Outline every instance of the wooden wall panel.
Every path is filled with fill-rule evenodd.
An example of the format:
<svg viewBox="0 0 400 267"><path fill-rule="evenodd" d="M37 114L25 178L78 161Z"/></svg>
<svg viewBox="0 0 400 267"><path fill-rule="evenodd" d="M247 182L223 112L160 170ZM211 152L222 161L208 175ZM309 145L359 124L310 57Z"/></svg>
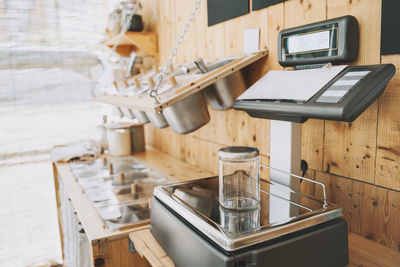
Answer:
<svg viewBox="0 0 400 267"><path fill-rule="evenodd" d="M207 24L207 16L206 18L207 11L206 2L203 0L192 23L188 31L185 35L177 54L175 62L180 63L192 60L198 57L205 57L205 43ZM175 9L176 21L175 25L176 37L180 35L194 7L194 1L180 0L175 1Z"/></svg>
<svg viewBox="0 0 400 267"><path fill-rule="evenodd" d="M362 205L361 220L360 224L361 228L361 234L370 239L392 248L400 251L400 192L377 187L377 186L367 184L363 184L363 194Z"/></svg>
<svg viewBox="0 0 400 267"><path fill-rule="evenodd" d="M393 79L388 85L384 93L379 100L378 132L377 143L376 171L375 182L378 185L399 190L400 190L400 126L400 73L397 73ZM399 72L400 66L400 55L382 56L382 63L392 63L396 66L397 72Z"/></svg>
<svg viewBox="0 0 400 267"><path fill-rule="evenodd" d="M323 167L324 142L325 126L325 121L319 120L310 119L302 125L302 138L301 155L301 159L306 161L309 168L315 170L322 171Z"/></svg>
<svg viewBox="0 0 400 267"><path fill-rule="evenodd" d="M326 19L327 13L327 7L326 0L293 0L285 2L285 28L290 28L305 24L321 21Z"/></svg>
<svg viewBox="0 0 400 267"><path fill-rule="evenodd" d="M157 1L158 13L158 26L157 24L158 39L159 61L163 63L167 60L172 49L174 45L176 37L175 14L175 1Z"/></svg>
<svg viewBox="0 0 400 267"><path fill-rule="evenodd" d="M328 201L336 204L342 208L344 217L347 221L349 230L358 233L360 232L360 220L361 208L362 186L360 182L320 172L316 172L316 180L325 184L327 191L327 195ZM315 191L317 197L321 198L322 191L316 187Z"/></svg>
<svg viewBox="0 0 400 267"><path fill-rule="evenodd" d="M375 185L367 184L363 182L342 177L313 170L308 170L306 177L324 183L326 187L328 201L337 205L343 209L343 214L348 224L349 230L356 233L387 246L400 251L400 229L398 226L400 223L400 192L393 190L389 190ZM323 195L320 187L302 183L301 186L301 192L317 197L318 199L322 199Z"/></svg>
<svg viewBox="0 0 400 267"><path fill-rule="evenodd" d="M224 23L221 23L217 24L207 28L206 33L206 41L205 46L206 50L206 54L205 58L211 60L220 58L225 56L225 52L224 49L215 49L215 47L225 47L225 40L224 35L225 29L225 25Z"/></svg>
<svg viewBox="0 0 400 267"><path fill-rule="evenodd" d="M152 32L157 30L157 24L155 19L154 21L154 15L158 16L158 9L156 10L156 14L154 14L154 8L158 8L157 7L153 1L151 2L146 2L146 5L143 6L142 14L142 18L144 23L144 30Z"/></svg>
<svg viewBox="0 0 400 267"><path fill-rule="evenodd" d="M375 174L376 131L377 123L377 103L375 102L356 120L351 123L346 123L326 121L325 126L324 157L324 161L325 171L335 174L373 183ZM356 1L340 0L327 0L327 17L328 19L346 15L352 15L356 17L359 23L360 29L360 46L359 56L356 64L380 64L380 32L381 10L381 0L360 0Z"/></svg>

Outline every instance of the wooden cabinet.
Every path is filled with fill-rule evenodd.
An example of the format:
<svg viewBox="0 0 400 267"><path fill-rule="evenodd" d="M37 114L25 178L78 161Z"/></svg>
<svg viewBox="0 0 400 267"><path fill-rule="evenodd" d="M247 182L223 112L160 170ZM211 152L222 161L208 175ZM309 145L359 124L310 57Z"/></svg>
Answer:
<svg viewBox="0 0 400 267"><path fill-rule="evenodd" d="M97 212L78 183L68 164L55 164L54 168L57 199L57 204L63 252L64 266L71 267L90 267L111 266L125 267L137 266L141 267L150 266L146 259L144 259L136 252L129 249L129 242L128 234L132 229L112 232L107 229ZM136 227L140 229L148 228L149 225Z"/></svg>
<svg viewBox="0 0 400 267"><path fill-rule="evenodd" d="M150 239L149 224L118 231L110 231L104 224L98 213L80 185L68 164L57 163L53 165L53 169L59 222L63 251L64 265L68 267L83 267L90 266L98 267L102 266L113 267L138 266L140 267L151 266L147 259L153 263L157 262L149 251L139 244L133 245L128 237L130 233L144 230L148 231L137 235L140 237L144 233L147 237L146 243ZM147 148L146 152L139 153L135 154L135 158L152 168L156 169L166 176L168 176L180 181L188 180L188 177L195 179L210 176L213 174L173 158L155 149ZM162 258L163 262L170 264L165 266L174 266L167 258ZM150 244L157 244L154 238ZM160 247L155 255L159 255Z"/></svg>

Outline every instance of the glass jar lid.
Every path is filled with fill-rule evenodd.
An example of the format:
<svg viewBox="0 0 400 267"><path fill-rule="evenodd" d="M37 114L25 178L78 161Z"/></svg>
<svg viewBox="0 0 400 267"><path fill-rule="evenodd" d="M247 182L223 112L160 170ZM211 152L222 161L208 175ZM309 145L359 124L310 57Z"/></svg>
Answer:
<svg viewBox="0 0 400 267"><path fill-rule="evenodd" d="M259 151L257 148L244 146L229 146L227 147L221 148L219 151L219 157L222 159L248 159L256 157L259 155Z"/></svg>

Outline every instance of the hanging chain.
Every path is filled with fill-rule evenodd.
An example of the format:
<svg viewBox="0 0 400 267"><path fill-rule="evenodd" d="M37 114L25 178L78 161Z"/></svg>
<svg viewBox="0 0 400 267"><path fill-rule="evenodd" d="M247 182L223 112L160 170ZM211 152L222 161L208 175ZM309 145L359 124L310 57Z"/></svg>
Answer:
<svg viewBox="0 0 400 267"><path fill-rule="evenodd" d="M176 55L179 47L183 40L184 36L189 29L189 28L191 24L194 19L196 13L200 6L201 2L201 0L196 0L195 6L194 7L190 15L186 24L185 24L183 29L181 33L177 39L174 47L172 50L170 55L167 61L164 65L162 71L158 76L157 78L157 82L155 86L151 91L150 89L150 96L154 99L157 104L159 103L158 98L158 90L160 89L162 81L163 81L167 73L167 71L171 65L173 59Z"/></svg>

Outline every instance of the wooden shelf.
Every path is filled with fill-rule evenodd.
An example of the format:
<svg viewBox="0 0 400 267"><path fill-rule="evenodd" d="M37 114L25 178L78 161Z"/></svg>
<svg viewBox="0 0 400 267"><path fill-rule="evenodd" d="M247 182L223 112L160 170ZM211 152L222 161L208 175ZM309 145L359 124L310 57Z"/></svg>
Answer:
<svg viewBox="0 0 400 267"><path fill-rule="evenodd" d="M232 73L240 70L248 66L258 60L268 55L268 50L261 50L261 51L248 55L240 57L221 67L202 75L193 75L194 79L181 84L177 83L180 87L176 89L175 94L167 98L160 97L158 105L150 96L132 96L102 95L96 96L93 100L114 105L141 110L158 112L197 92L226 77Z"/></svg>
<svg viewBox="0 0 400 267"><path fill-rule="evenodd" d="M152 98L145 96L133 96L113 95L108 95L104 94L100 95L94 96L92 100L99 102L113 105L119 107L132 108L137 110L146 111L154 111L154 101Z"/></svg>
<svg viewBox="0 0 400 267"><path fill-rule="evenodd" d="M157 37L155 33L151 32L125 32L122 36L118 35L103 43L105 46L113 47L117 40L121 37L118 44L116 48L116 52L122 56L129 56L132 51L144 50L146 52L150 55L157 59L158 57Z"/></svg>

